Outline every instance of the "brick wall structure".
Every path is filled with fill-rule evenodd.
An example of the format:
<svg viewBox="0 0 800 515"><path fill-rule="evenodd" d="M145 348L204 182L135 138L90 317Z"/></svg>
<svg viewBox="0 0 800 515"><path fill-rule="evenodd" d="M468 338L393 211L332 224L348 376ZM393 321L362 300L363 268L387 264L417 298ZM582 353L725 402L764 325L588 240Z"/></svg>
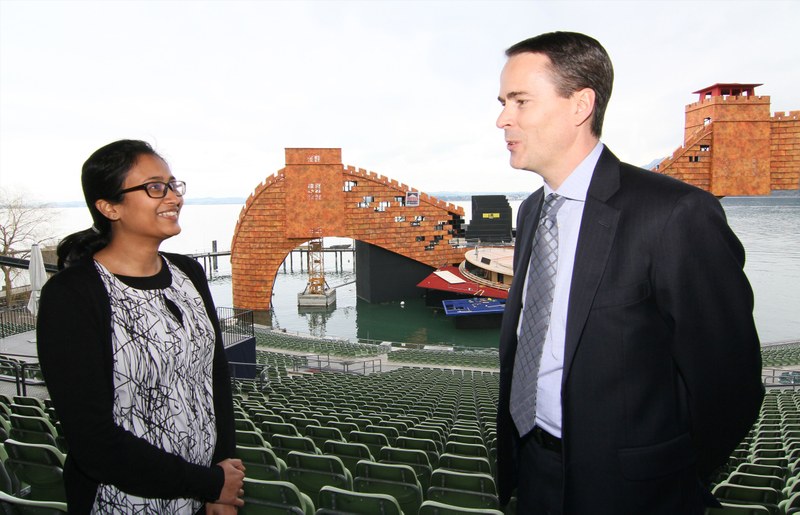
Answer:
<svg viewBox="0 0 800 515"><path fill-rule="evenodd" d="M771 119L770 153L771 157L771 190L795 190L800 189L800 111L792 111L785 113L775 113Z"/></svg>
<svg viewBox="0 0 800 515"><path fill-rule="evenodd" d="M684 144L652 170L672 176L711 192L718 197L733 196L769 195L774 190L800 190L800 117L796 111L770 115L770 97L750 95L717 95L703 98L699 101L686 106Z"/></svg>
<svg viewBox="0 0 800 515"><path fill-rule="evenodd" d="M238 308L265 311L270 308L272 290L277 272L285 258L293 249L315 237L346 237L372 244L435 268L463 261L464 249L449 244L452 239L461 235L464 212L462 208L439 200L404 184L375 173L342 164L341 149L286 148L286 166L260 184L247 200L239 216L231 246L233 305Z"/></svg>

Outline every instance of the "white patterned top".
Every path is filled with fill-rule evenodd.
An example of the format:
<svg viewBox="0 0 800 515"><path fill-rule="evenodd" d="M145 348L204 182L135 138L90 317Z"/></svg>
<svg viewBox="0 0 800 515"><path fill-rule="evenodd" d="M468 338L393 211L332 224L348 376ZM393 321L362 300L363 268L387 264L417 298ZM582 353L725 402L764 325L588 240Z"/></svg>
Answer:
<svg viewBox="0 0 800 515"><path fill-rule="evenodd" d="M200 295L188 277L164 257L164 265L171 277L168 286L140 289L130 286L111 273L99 263L95 263L110 298L114 371L114 420L120 426L155 446L198 465L210 466L216 442L216 427L212 387L212 369L215 335ZM97 491L92 513L115 514L153 513L158 514L193 514L202 507L202 501L195 499L146 499L122 492L114 486L101 484Z"/></svg>

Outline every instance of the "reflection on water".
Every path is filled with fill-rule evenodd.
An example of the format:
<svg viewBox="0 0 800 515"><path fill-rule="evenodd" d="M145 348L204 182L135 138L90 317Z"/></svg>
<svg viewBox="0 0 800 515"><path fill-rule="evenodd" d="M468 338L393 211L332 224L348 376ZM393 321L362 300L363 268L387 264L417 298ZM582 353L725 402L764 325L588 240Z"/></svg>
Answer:
<svg viewBox="0 0 800 515"><path fill-rule="evenodd" d="M285 273L281 271L277 276L273 297L272 324L276 327L295 332L330 338L383 340L424 344L435 343L492 347L498 345L499 329L460 330L440 311L425 307L423 298L405 299L403 306L399 301L382 304L371 304L357 299L355 283L337 288L337 301L335 309L325 312L300 312L297 306L297 294L305 288L307 275L296 272ZM746 272L754 290L756 323L762 342L770 342L800 338L800 210L800 198L732 198L722 200L730 225L741 240L747 252ZM231 283L228 277L212 281L212 290L217 306L232 306ZM326 270L328 284L334 286L354 281L352 264L347 262L344 271Z"/></svg>

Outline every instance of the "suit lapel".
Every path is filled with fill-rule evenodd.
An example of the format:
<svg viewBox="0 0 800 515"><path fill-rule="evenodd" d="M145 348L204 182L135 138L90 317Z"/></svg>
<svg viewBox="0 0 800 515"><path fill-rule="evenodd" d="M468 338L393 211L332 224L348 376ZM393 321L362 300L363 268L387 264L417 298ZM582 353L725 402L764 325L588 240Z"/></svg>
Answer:
<svg viewBox="0 0 800 515"><path fill-rule="evenodd" d="M606 147L601 155L595 168L586 198L574 263L574 268L570 292L565 341L564 368L562 382L566 382L592 304L602 277L613 244L620 212L605 202L619 190L619 161Z"/></svg>

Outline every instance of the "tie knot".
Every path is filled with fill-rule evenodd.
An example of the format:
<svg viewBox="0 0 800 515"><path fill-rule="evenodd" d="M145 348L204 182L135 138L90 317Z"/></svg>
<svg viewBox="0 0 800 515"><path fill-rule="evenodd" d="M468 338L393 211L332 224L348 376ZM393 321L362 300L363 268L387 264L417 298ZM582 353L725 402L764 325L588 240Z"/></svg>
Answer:
<svg viewBox="0 0 800 515"><path fill-rule="evenodd" d="M546 196L542 209L541 218L552 218L556 216L558 211L563 204L565 200L565 198L555 193L552 193Z"/></svg>

